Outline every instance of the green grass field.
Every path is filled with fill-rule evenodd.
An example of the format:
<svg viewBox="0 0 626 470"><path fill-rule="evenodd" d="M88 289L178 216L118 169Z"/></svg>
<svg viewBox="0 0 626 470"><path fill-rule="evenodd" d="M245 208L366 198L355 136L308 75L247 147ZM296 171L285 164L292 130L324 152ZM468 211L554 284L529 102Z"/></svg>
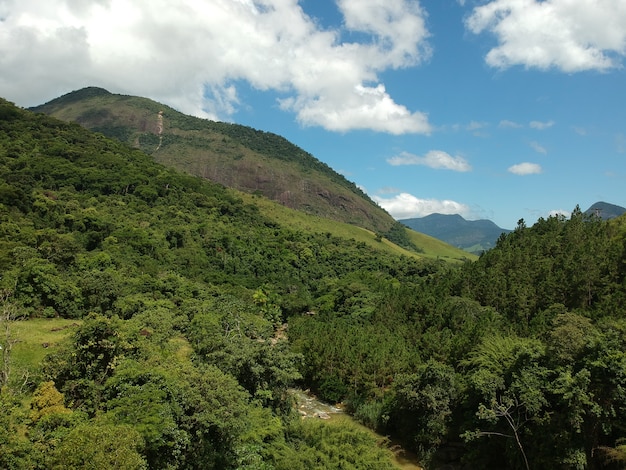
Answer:
<svg viewBox="0 0 626 470"><path fill-rule="evenodd" d="M358 242L362 242L375 249L390 253L420 258L441 259L453 262L460 262L466 260L476 260L476 256L429 236L407 229L411 241L424 251L420 254L413 253L394 244L385 239L377 242L375 233L357 226L303 213L299 211L288 208L263 197L237 192L238 196L248 203L256 205L264 215L287 227L297 230L308 231L318 233L330 233L335 236L347 239L353 239Z"/></svg>
<svg viewBox="0 0 626 470"><path fill-rule="evenodd" d="M44 319L38 318L20 321L16 321L11 324L11 337L17 342L13 345L11 356L13 373L21 375L26 372L33 372L39 366L46 355L57 349L62 341L73 333L80 324L81 320L70 320L58 318Z"/></svg>

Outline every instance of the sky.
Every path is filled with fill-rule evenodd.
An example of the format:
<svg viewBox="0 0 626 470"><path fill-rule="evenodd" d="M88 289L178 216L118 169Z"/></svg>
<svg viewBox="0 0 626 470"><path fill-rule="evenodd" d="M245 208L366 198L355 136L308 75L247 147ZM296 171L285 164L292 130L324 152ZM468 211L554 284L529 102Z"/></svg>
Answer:
<svg viewBox="0 0 626 470"><path fill-rule="evenodd" d="M490 219L503 228L514 228L522 217L528 225L554 214L568 215L578 204L583 211L597 201L626 206L626 0L92 0L0 0L0 96L26 108L87 86L99 86L116 93L148 97L195 116L237 123L282 135L354 182L396 219L422 217L431 213L459 214L469 220Z"/></svg>

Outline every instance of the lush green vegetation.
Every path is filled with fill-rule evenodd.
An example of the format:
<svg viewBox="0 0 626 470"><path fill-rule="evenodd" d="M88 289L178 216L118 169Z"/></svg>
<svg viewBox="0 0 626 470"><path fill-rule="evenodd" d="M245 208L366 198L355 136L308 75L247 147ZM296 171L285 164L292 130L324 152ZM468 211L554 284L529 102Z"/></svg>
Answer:
<svg viewBox="0 0 626 470"><path fill-rule="evenodd" d="M574 211L570 220L555 216L527 228L523 222L477 260L455 264L387 248L390 241L367 231L368 243L328 230L309 229L305 219L289 224L270 208L227 189L155 164L148 155L70 124L21 110L2 100L0 104L0 316L2 356L0 383L0 467L13 469L86 468L230 468L253 469L334 468L392 468L389 451L366 432L347 424L302 420L293 409L288 386L310 387L323 399L344 402L354 417L369 427L401 440L429 465L459 463L474 468L623 468L626 413L625 218L609 223ZM408 240L428 254L423 238Z"/></svg>
<svg viewBox="0 0 626 470"><path fill-rule="evenodd" d="M287 207L256 195L240 194L243 200L256 206L263 215L276 221L282 226L291 230L326 234L330 233L341 238L352 239L359 243L363 243L377 250L381 250L390 254L403 255L410 257L427 258L455 263L477 259L477 256L458 248L454 247L432 237L410 230L403 230L404 245L410 245L410 250L389 241L386 234L376 233L358 226L307 214Z"/></svg>
<svg viewBox="0 0 626 470"><path fill-rule="evenodd" d="M376 249L379 242L368 244L329 233L287 229L225 188L157 165L145 154L73 125L20 110L3 101L0 107L0 218L0 254L3 325L2 426L0 468L61 468L62 463L78 468L89 462L104 468L289 468L342 465L346 468L390 467L390 453L377 445L371 435L348 425L336 425L331 431L312 423L299 423L286 390L301 378L302 356L292 351L279 328L287 318L311 311L326 311L343 301L346 277L361 272L380 285L375 290L425 269L421 260ZM361 283L363 302L367 302L368 281Z"/></svg>
<svg viewBox="0 0 626 470"><path fill-rule="evenodd" d="M456 271L441 269L429 276L416 278L384 293L375 309L364 314L358 309L290 319L290 334L294 348L305 356L304 376L328 399L348 399L357 418L383 432L404 437L406 443L426 459L444 460L449 450L463 444L463 460L480 468L621 468L608 465L608 456L624 464L623 444L626 418L626 320L624 316L625 272L624 219L609 223L585 216L577 208L568 221L560 216L538 221L531 229L521 221L515 232L501 237L496 247L474 262L469 262Z"/></svg>
<svg viewBox="0 0 626 470"><path fill-rule="evenodd" d="M169 107L145 98L113 94L99 88L89 87L60 97L34 109L68 121L76 122L85 127L139 148L161 163L244 192L261 194L286 206L312 214L355 225L379 232L384 236L392 229L394 220L379 207L357 186L305 151L278 135L235 124L212 121L185 115Z"/></svg>

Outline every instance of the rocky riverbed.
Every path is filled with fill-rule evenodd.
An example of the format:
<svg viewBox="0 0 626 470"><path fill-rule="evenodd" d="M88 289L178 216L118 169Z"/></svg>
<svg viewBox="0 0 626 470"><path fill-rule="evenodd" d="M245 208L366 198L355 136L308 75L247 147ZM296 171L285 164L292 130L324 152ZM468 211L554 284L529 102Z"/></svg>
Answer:
<svg viewBox="0 0 626 470"><path fill-rule="evenodd" d="M345 413L340 406L334 406L320 401L312 394L308 390L290 389L289 392L295 399L298 411L303 418L331 419L333 415Z"/></svg>
<svg viewBox="0 0 626 470"><path fill-rule="evenodd" d="M309 390L294 389L290 389L289 392L295 399L297 409L303 419L319 419L330 420L338 418L348 420L374 434L375 432L363 426L346 413L341 405L333 405L320 401ZM399 469L406 470L425 470L419 464L416 456L406 451L400 446L392 443L390 447L394 454L395 458L395 462Z"/></svg>

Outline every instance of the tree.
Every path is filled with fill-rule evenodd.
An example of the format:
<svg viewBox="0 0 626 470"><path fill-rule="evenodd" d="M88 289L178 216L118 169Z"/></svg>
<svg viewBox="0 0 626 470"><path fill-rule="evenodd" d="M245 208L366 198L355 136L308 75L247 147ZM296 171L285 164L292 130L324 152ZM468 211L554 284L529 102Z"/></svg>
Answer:
<svg viewBox="0 0 626 470"><path fill-rule="evenodd" d="M297 468L306 469L366 469L389 470L395 468L391 459L391 452L385 447L386 441L381 442L372 434L344 421L337 423L295 419L287 424L284 442L279 441L271 443L269 447L271 461L277 470L289 470Z"/></svg>
<svg viewBox="0 0 626 470"><path fill-rule="evenodd" d="M113 375L116 367L125 354L133 351L133 346L125 335L123 322L117 317L109 318L91 313L78 328L67 345L46 357L43 365L44 373L48 378L53 379L75 407L79 407L89 414L95 414L101 404L103 386L107 379Z"/></svg>
<svg viewBox="0 0 626 470"><path fill-rule="evenodd" d="M386 430L397 436L404 436L404 441L418 452L421 461L426 462L447 434L452 412L456 405L461 390L459 379L451 367L433 360L423 363L413 373L400 375L395 378L390 395L383 413L387 416Z"/></svg>
<svg viewBox="0 0 626 470"><path fill-rule="evenodd" d="M103 393L106 400L104 418L111 424L132 425L134 431L139 433L145 445L144 454L151 468L165 468L178 465L192 437L180 427L181 414L180 405L174 396L176 384L175 378L159 367L153 366L149 368L145 365L131 360L125 360L117 367L114 375L107 381Z"/></svg>
<svg viewBox="0 0 626 470"><path fill-rule="evenodd" d="M282 322L282 312L280 307L278 296L267 287L263 287L256 290L253 295L253 300L260 310L264 318L273 324L276 329Z"/></svg>
<svg viewBox="0 0 626 470"><path fill-rule="evenodd" d="M17 310L15 306L10 300L11 292L7 289L0 291L0 328L2 328L2 336L0 339L0 351L2 358L2 368L0 371L0 389L9 384L9 380L11 376L11 355L13 347L18 341L13 335L11 329L13 322L16 321L17 314Z"/></svg>
<svg viewBox="0 0 626 470"><path fill-rule="evenodd" d="M117 425L96 421L82 424L75 427L64 437L49 459L49 468L56 470L98 470L103 469L128 470L147 470L147 465L141 454L143 440L140 434L130 425Z"/></svg>
<svg viewBox="0 0 626 470"><path fill-rule="evenodd" d="M469 371L470 392L476 395L478 403L476 414L480 428L462 433L465 440L469 442L484 436L499 436L513 440L526 469L530 468L527 448L524 444L525 433L531 428L535 429L547 419L547 406L546 387L548 383L548 371L541 363L544 353L544 346L540 341L532 339L498 335L485 337L481 343L463 364ZM510 456L507 464L512 466L514 459ZM481 427L481 423L487 423L486 427Z"/></svg>
<svg viewBox="0 0 626 470"><path fill-rule="evenodd" d="M25 470L36 468L31 458L32 448L29 441L23 437L23 414L18 396L10 393L6 393L6 390L0 390L0 468L6 469Z"/></svg>
<svg viewBox="0 0 626 470"><path fill-rule="evenodd" d="M65 414L71 413L71 410L65 407L64 400L64 396L57 390L53 381L48 381L40 384L35 391L31 403L31 411L30 418L33 423L37 423L41 418L47 415L60 413Z"/></svg>

